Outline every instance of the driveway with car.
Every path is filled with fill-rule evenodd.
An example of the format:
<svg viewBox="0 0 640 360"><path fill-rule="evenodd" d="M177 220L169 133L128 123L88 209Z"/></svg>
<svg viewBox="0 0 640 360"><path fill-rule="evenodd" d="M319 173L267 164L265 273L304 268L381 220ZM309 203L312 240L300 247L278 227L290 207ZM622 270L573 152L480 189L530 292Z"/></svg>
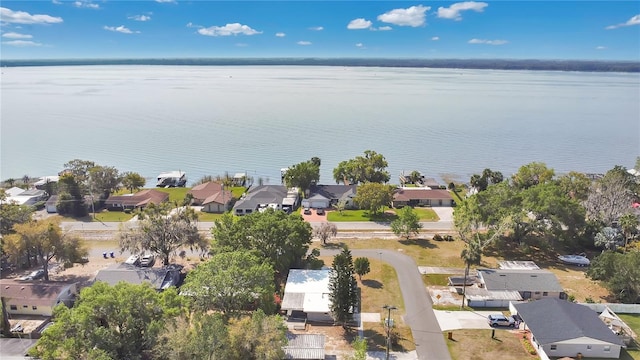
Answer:
<svg viewBox="0 0 640 360"><path fill-rule="evenodd" d="M435 315L442 331L456 330L461 329L491 329L487 319L488 316L497 312L493 311L452 311L434 310Z"/></svg>

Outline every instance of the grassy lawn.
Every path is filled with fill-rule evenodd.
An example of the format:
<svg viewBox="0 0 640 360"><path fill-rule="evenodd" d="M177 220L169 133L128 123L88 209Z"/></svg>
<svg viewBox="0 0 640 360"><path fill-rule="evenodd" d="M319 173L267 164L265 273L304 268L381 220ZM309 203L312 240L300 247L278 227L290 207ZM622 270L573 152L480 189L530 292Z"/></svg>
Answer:
<svg viewBox="0 0 640 360"><path fill-rule="evenodd" d="M448 284L448 277L453 276L452 274L430 274L426 275L422 275L422 279L424 284L427 286L447 286Z"/></svg>
<svg viewBox="0 0 640 360"><path fill-rule="evenodd" d="M232 193L233 198L238 199L245 193L247 189L244 187L231 187L230 190Z"/></svg>
<svg viewBox="0 0 640 360"><path fill-rule="evenodd" d="M491 338L491 330L455 330L453 333L453 340L447 340L447 333L444 333L445 340L449 349L452 359L457 360L491 360L495 359L506 360L512 360L539 359L538 355L530 355L525 349L521 341L521 336L515 333L500 330L495 332L496 335L494 339Z"/></svg>
<svg viewBox="0 0 640 360"><path fill-rule="evenodd" d="M153 188L156 190L170 194L169 195L169 202L173 202L172 203L176 202L180 205L181 204L190 188L182 187L174 187L172 188Z"/></svg>
<svg viewBox="0 0 640 360"><path fill-rule="evenodd" d="M221 218L223 214L217 213L197 212L199 222L212 222Z"/></svg>
<svg viewBox="0 0 640 360"><path fill-rule="evenodd" d="M132 219L135 213L127 213L120 211L103 211L96 214L96 221L107 222L118 222L127 221Z"/></svg>
<svg viewBox="0 0 640 360"><path fill-rule="evenodd" d="M342 214L337 211L331 211L327 213L327 220L333 222L364 222L368 221L379 222L390 222L396 219L395 210L387 208L385 212L372 217L367 210L343 210ZM437 214L430 208L414 208L414 211L418 214L420 221L435 221L439 220Z"/></svg>

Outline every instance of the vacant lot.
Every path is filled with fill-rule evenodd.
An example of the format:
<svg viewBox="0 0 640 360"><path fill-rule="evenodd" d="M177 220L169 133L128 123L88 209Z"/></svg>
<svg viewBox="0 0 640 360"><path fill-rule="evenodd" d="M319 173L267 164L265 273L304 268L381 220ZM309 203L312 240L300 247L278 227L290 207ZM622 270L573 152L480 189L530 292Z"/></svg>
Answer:
<svg viewBox="0 0 640 360"><path fill-rule="evenodd" d="M538 359L537 355L530 355L525 349L522 343L522 335L517 332L502 330L495 330L496 337L492 339L491 334L492 330L455 330L453 333L453 340L448 340L446 331L444 335L451 355L453 360L519 360Z"/></svg>

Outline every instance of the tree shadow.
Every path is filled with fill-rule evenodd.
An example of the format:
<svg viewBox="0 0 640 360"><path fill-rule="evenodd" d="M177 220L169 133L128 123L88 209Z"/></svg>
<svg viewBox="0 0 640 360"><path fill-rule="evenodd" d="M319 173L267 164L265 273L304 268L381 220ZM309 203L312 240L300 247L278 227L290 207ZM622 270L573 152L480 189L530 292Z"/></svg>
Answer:
<svg viewBox="0 0 640 360"><path fill-rule="evenodd" d="M438 245L434 243L428 239L424 238L417 238L415 239L407 239L399 240L399 243L409 246L414 245L427 249L433 249L438 248Z"/></svg>
<svg viewBox="0 0 640 360"><path fill-rule="evenodd" d="M380 282L376 280L370 279L365 279L367 280L362 280L362 284L365 286L375 289L379 289L383 288L383 284Z"/></svg>
<svg viewBox="0 0 640 360"><path fill-rule="evenodd" d="M329 242L325 244L323 244L321 245L322 249L342 249L345 247L345 243L343 242Z"/></svg>

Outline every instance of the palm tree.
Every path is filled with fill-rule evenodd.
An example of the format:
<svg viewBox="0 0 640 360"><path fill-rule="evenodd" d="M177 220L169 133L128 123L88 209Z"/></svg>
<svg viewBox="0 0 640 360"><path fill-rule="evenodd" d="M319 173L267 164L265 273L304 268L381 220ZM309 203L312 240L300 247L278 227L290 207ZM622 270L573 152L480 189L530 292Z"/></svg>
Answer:
<svg viewBox="0 0 640 360"><path fill-rule="evenodd" d="M463 289L463 295L461 308L463 308L466 294L466 283L469 273L471 265L479 265L481 261L482 255L482 246L479 238L475 238L466 243L465 247L461 253L461 257L466 265L464 276Z"/></svg>
<svg viewBox="0 0 640 360"><path fill-rule="evenodd" d="M17 180L13 178L9 178L5 180L5 182L8 186L9 187L13 187L16 181Z"/></svg>
<svg viewBox="0 0 640 360"><path fill-rule="evenodd" d="M419 171L415 170L411 172L409 177L410 177L411 182L415 185L417 185L421 178L421 174Z"/></svg>
<svg viewBox="0 0 640 360"><path fill-rule="evenodd" d="M626 253L626 249L628 241L631 237L633 232L637 229L640 224L638 217L631 213L627 213L619 218L619 223L625 238L625 245L624 250Z"/></svg>
<svg viewBox="0 0 640 360"><path fill-rule="evenodd" d="M28 176L30 175L25 175L22 177L22 181L24 185L28 185L30 180L32 179Z"/></svg>

